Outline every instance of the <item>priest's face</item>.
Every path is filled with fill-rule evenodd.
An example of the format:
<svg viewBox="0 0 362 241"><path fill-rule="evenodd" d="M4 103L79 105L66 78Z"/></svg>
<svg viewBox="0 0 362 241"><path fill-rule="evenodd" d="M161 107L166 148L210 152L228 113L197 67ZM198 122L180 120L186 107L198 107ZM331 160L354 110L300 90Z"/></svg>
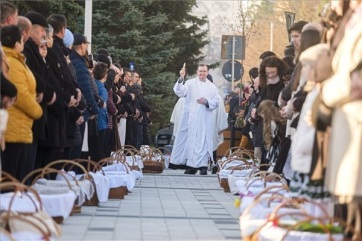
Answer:
<svg viewBox="0 0 362 241"><path fill-rule="evenodd" d="M208 71L207 66L199 66L197 72L197 74L200 80L205 80L208 74Z"/></svg>

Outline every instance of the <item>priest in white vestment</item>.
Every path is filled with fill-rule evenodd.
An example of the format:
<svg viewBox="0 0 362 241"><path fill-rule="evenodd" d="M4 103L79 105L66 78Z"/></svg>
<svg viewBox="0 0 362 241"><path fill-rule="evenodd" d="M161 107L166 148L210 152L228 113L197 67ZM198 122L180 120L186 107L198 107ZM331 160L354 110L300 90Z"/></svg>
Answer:
<svg viewBox="0 0 362 241"><path fill-rule="evenodd" d="M174 138L176 138L179 127L180 122L182 113L184 106L185 101L185 97L180 97L182 98L179 98L173 110L170 120L170 122L174 124L173 133Z"/></svg>
<svg viewBox="0 0 362 241"><path fill-rule="evenodd" d="M173 148L169 168L177 168L186 167L185 174L195 174L199 168L201 173L199 174L206 175L209 158L213 159L213 112L219 105L218 91L215 85L206 78L208 72L208 68L205 64L200 64L197 71L197 77L184 83L185 69L181 69L179 78L174 87L175 94L180 97L185 97L185 101L178 130Z"/></svg>

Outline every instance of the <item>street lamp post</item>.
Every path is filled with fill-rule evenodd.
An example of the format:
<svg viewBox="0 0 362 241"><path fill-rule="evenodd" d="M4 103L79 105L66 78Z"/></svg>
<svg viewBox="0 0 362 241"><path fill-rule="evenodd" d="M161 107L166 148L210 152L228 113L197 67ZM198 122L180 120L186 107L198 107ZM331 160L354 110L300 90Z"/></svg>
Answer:
<svg viewBox="0 0 362 241"><path fill-rule="evenodd" d="M85 15L84 34L91 43L92 43L92 6L93 0L86 0L85 3ZM91 44L89 44L88 47L88 53L91 54Z"/></svg>

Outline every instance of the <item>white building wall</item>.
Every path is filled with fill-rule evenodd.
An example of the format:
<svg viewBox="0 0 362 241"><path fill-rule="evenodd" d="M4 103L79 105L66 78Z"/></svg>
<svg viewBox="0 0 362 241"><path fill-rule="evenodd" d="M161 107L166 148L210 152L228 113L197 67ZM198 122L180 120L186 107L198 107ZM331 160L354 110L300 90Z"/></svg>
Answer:
<svg viewBox="0 0 362 241"><path fill-rule="evenodd" d="M238 11L238 5L239 1L235 0L234 1L212 0L198 0L196 6L193 10L193 15L198 16L208 16L209 23L205 26L209 31L207 38L211 43L203 48L203 53L206 57L204 62L207 64L215 63L216 62L221 61L221 65L217 68L208 72L213 76L214 84L218 87L220 95L223 97L225 96L225 90L231 91L231 82L227 81L222 75L222 66L228 60L221 60L221 41L222 35L234 35L234 32L227 26L223 22L223 21L229 24L235 23L236 18Z"/></svg>

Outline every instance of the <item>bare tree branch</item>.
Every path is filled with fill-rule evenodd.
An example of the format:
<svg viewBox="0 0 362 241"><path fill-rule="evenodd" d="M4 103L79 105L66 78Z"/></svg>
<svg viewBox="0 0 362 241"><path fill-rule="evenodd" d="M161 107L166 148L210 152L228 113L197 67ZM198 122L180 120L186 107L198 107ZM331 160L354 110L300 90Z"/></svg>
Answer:
<svg viewBox="0 0 362 241"><path fill-rule="evenodd" d="M255 19L251 18L254 14L254 10L253 5L248 1L240 0L238 4L238 13L235 19L234 23L227 23L225 16L223 19L219 14L219 19L221 20L222 24L228 27L237 35L245 36L245 42L246 40L245 46L248 46L250 38L254 36L260 36L261 34L260 32L255 29Z"/></svg>

